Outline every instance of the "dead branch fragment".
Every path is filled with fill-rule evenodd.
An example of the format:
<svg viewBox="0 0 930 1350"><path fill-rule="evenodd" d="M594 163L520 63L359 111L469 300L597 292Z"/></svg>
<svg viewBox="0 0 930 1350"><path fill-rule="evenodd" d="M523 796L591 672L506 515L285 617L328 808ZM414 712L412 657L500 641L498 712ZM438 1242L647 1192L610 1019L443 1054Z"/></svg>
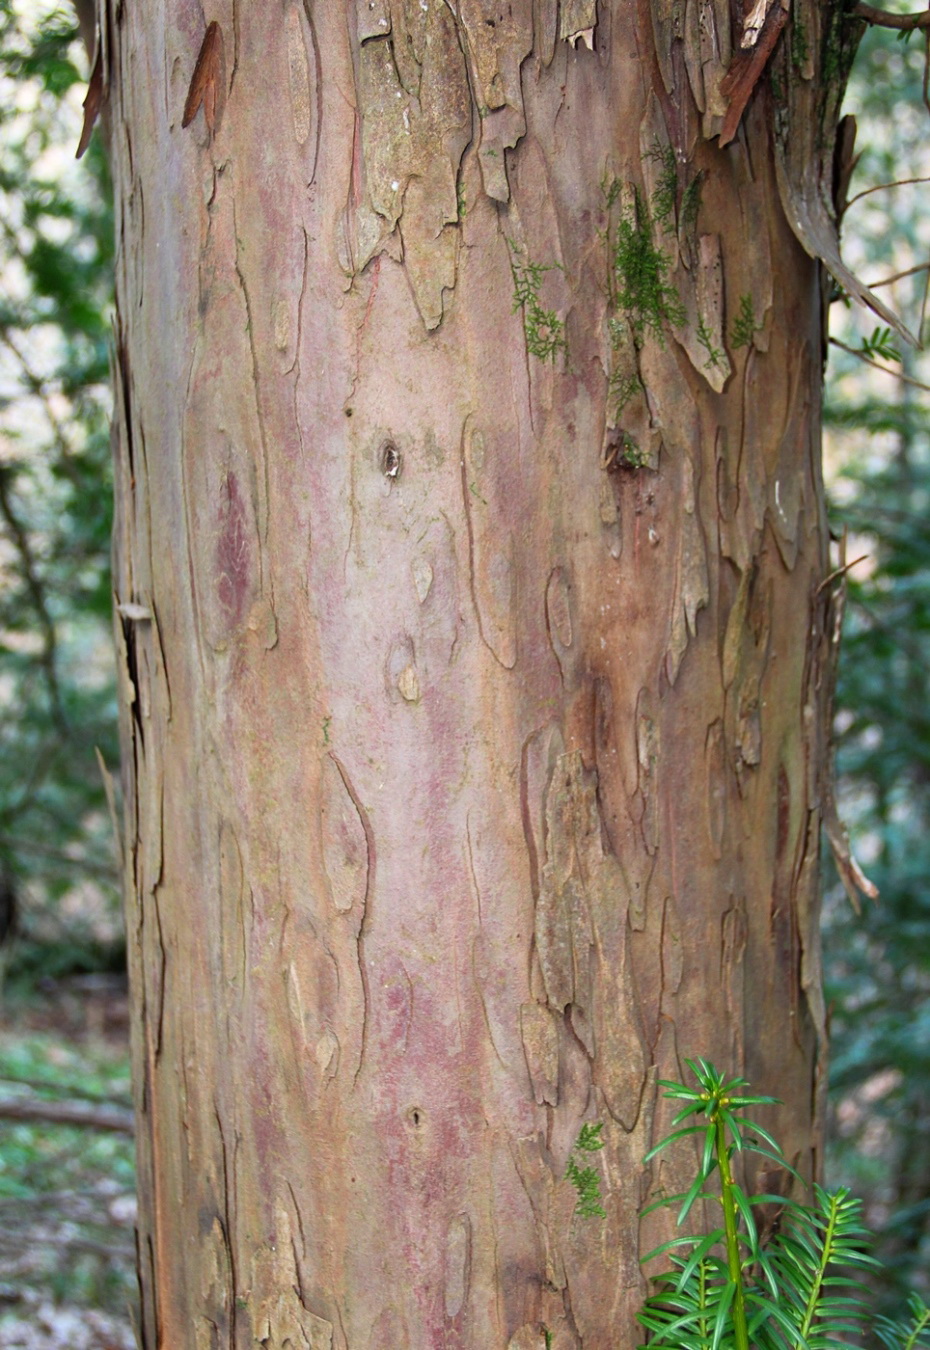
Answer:
<svg viewBox="0 0 930 1350"><path fill-rule="evenodd" d="M98 45L97 54L89 80L87 91L83 102L84 114L82 130L75 158L80 159L88 147L93 129L98 117L103 100L104 93L102 47Z"/></svg>
<svg viewBox="0 0 930 1350"><path fill-rule="evenodd" d="M721 84L720 93L729 100L719 142L722 147L733 140L746 106L766 66L780 34L788 20L788 11L781 6L772 5L766 12L762 29L753 33L752 45L743 44L745 49L736 54Z"/></svg>

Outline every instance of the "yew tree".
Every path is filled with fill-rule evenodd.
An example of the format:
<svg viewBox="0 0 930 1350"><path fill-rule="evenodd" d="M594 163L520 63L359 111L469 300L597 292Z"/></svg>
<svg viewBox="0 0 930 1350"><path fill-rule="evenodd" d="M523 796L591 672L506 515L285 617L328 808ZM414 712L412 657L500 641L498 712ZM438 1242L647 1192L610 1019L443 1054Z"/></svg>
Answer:
<svg viewBox="0 0 930 1350"><path fill-rule="evenodd" d="M841 264L835 219L852 151L839 100L863 22L837 0L270 0L266 3L101 0L88 121L104 106L115 182L117 227L115 600L121 672L126 874L141 1198L142 1337L145 1348L620 1350L636 1343L635 1313L647 1288L639 1259L663 1234L649 1200L679 1188L688 1158L641 1159L672 1118L656 1084L698 1053L784 1099L771 1122L801 1172L817 1175L826 1038L818 939L821 822L833 823L827 758L839 580L831 573L819 459L826 300L833 285L880 308ZM597 1157L606 1218L580 1219L565 1166L582 1124L599 1121L606 1147Z"/></svg>

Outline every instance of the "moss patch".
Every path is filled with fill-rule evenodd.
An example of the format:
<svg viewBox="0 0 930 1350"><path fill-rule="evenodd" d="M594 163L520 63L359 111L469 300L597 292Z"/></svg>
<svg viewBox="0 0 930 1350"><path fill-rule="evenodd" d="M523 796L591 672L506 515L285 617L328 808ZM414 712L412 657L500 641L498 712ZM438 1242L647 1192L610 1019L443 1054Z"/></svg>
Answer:
<svg viewBox="0 0 930 1350"><path fill-rule="evenodd" d="M618 307L627 313L637 346L641 344L649 331L664 345L664 325L680 326L685 320L685 311L677 290L667 279L670 264L667 255L653 243L649 208L638 190L634 187L632 201L622 215L617 226L612 259L616 301Z"/></svg>

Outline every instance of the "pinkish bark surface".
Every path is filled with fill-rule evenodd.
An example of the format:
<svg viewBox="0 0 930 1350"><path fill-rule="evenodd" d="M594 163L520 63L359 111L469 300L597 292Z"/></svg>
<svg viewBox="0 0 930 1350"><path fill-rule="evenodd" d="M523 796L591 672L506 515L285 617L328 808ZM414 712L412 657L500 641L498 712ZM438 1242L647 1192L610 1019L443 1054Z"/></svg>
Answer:
<svg viewBox="0 0 930 1350"><path fill-rule="evenodd" d="M791 232L792 168L776 170L771 93L760 85L734 142L719 148L732 39L729 2L695 5L623 0L429 0L127 5L107 0L103 14L119 228L116 594L153 617L121 624L129 909L142 1202L143 1339L146 1350L262 1346L340 1350L542 1350L612 1350L632 1344L644 1282L638 1259L657 1233L639 1211L656 1188L674 1186L682 1162L640 1163L671 1117L654 1084L700 1053L786 1099L776 1127L802 1169L814 1169L823 1028L817 937L817 864L830 642L819 441L822 333L819 270ZM637 327L614 264L619 233L640 209L637 230L664 256L681 320ZM583 1120L603 1121L606 1222L576 1220L564 1165ZM181 119L207 20L221 28L225 64L212 135L202 110L185 130ZM819 97L776 51L798 119ZM745 295L755 330L738 346L732 329ZM539 294L514 308L515 269ZM804 8L815 56L823 34L813 4ZM548 333L554 360L533 354Z"/></svg>

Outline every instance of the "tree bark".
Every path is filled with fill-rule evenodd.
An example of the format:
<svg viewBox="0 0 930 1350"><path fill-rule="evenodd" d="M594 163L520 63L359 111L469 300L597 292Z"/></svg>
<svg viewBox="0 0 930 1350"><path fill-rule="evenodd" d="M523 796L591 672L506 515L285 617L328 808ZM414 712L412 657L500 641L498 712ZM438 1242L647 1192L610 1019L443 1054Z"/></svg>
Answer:
<svg viewBox="0 0 930 1350"><path fill-rule="evenodd" d="M659 1190L678 1189L687 1158L640 1162L673 1114L655 1086L699 1053L785 1100L770 1122L803 1172L816 1173L825 1036L817 934L819 830L833 643L819 449L823 285L817 253L840 269L825 184L843 72L836 5L797 4L793 26L744 48L729 1L432 0L128 5L108 0L101 15L118 216L116 608L122 672L127 884L141 1201L139 1240L145 1347L542 1348L631 1346L645 1284L638 1260L660 1233L639 1211ZM603 1121L605 1221L575 1219L565 1162L583 1121Z"/></svg>

